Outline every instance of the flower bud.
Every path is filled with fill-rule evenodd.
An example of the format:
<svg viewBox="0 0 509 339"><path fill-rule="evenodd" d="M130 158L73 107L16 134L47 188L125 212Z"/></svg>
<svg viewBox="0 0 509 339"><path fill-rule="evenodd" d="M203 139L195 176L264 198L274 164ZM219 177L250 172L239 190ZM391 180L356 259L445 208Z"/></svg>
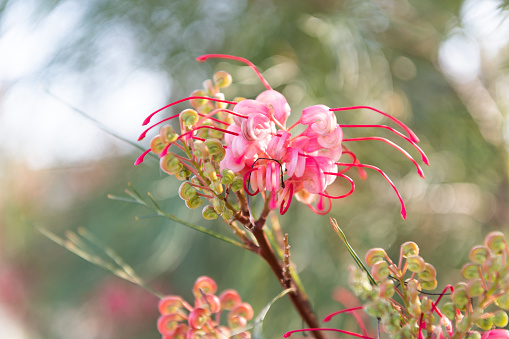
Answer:
<svg viewBox="0 0 509 339"><path fill-rule="evenodd" d="M209 129L208 133L210 138L221 139L224 137L224 132L214 129Z"/></svg>
<svg viewBox="0 0 509 339"><path fill-rule="evenodd" d="M225 221L230 221L233 217L233 213L229 208L225 208L223 211L223 213L221 215Z"/></svg>
<svg viewBox="0 0 509 339"><path fill-rule="evenodd" d="M170 314L166 314L159 317L157 327L159 332L163 335L171 335L173 332L177 327L180 321L186 320L185 319L181 314L177 313L172 313Z"/></svg>
<svg viewBox="0 0 509 339"><path fill-rule="evenodd" d="M478 327L486 331L491 329L493 326L493 322L492 317L488 317L486 318L482 318L478 319L475 323Z"/></svg>
<svg viewBox="0 0 509 339"><path fill-rule="evenodd" d="M212 206L208 205L204 207L202 211L202 215L205 219L210 220L212 220L218 218L218 214L217 213Z"/></svg>
<svg viewBox="0 0 509 339"><path fill-rule="evenodd" d="M164 125L160 128L159 132L159 136L162 141L166 144L171 143L176 141L179 135L176 133L171 125Z"/></svg>
<svg viewBox="0 0 509 339"><path fill-rule="evenodd" d="M470 280L467 284L467 294L471 297L476 297L482 295L484 292L484 287L481 280L479 279L473 279L475 280Z"/></svg>
<svg viewBox="0 0 509 339"><path fill-rule="evenodd" d="M504 234L502 232L498 231L493 231L495 232L491 232L485 237L484 244L489 248L496 254L498 254L502 252L502 250L506 249L507 246Z"/></svg>
<svg viewBox="0 0 509 339"><path fill-rule="evenodd" d="M186 168L184 168L176 174L175 175L176 178L181 181L188 180L189 180L189 177L193 174Z"/></svg>
<svg viewBox="0 0 509 339"><path fill-rule="evenodd" d="M410 301L411 300L415 300L418 299L418 296L420 292L421 287L419 283L416 279L407 279L405 282L409 296Z"/></svg>
<svg viewBox="0 0 509 339"><path fill-rule="evenodd" d="M228 185L232 184L235 178L235 176L234 172L228 169L223 169L221 173L222 177L221 178L221 183L227 185Z"/></svg>
<svg viewBox="0 0 509 339"><path fill-rule="evenodd" d="M237 192L243 188L243 179L239 177L237 177L234 181L231 187L231 189L234 193Z"/></svg>
<svg viewBox="0 0 509 339"><path fill-rule="evenodd" d="M390 273L390 271L388 267L388 263L384 261L378 261L373 265L371 270L371 274L376 281L381 281L386 280Z"/></svg>
<svg viewBox="0 0 509 339"><path fill-rule="evenodd" d="M222 200L216 197L212 199L212 204L215 210L218 214L222 214L225 208L225 202Z"/></svg>
<svg viewBox="0 0 509 339"><path fill-rule="evenodd" d="M209 186L215 193L219 195L220 194L223 192L223 185L219 182L221 181L213 181Z"/></svg>
<svg viewBox="0 0 509 339"><path fill-rule="evenodd" d="M386 256L386 252L381 248L372 248L367 252L365 256L365 260L368 266L372 266L376 263L380 261L383 261L385 256Z"/></svg>
<svg viewBox="0 0 509 339"><path fill-rule="evenodd" d="M457 286L452 295L452 300L458 309L463 310L464 310L469 301L469 298L464 285L461 285L457 284L460 286Z"/></svg>
<svg viewBox="0 0 509 339"><path fill-rule="evenodd" d="M432 290L436 289L438 284L437 279L432 280L434 281L420 281L420 285L422 289L427 290Z"/></svg>
<svg viewBox="0 0 509 339"><path fill-rule="evenodd" d="M232 82L232 76L228 73L224 71L217 71L213 76L213 80L217 87L222 88L224 88L230 86Z"/></svg>
<svg viewBox="0 0 509 339"><path fill-rule="evenodd" d="M389 299L394 295L395 291L394 284L392 280L384 280L379 286L379 295L380 297L385 299Z"/></svg>
<svg viewBox="0 0 509 339"><path fill-rule="evenodd" d="M451 321L454 321L456 316L456 308L453 302L448 302L444 304L441 309L442 313Z"/></svg>
<svg viewBox="0 0 509 339"><path fill-rule="evenodd" d="M219 297L213 294L206 294L196 298L195 303L195 307L198 307L203 308L210 312L210 313L214 314L220 311L221 309L221 303Z"/></svg>
<svg viewBox="0 0 509 339"><path fill-rule="evenodd" d="M208 103L208 100L206 99L193 99L189 101L191 106L196 109ZM206 97L207 95L204 90L196 90L192 92L190 96L197 96Z"/></svg>
<svg viewBox="0 0 509 339"><path fill-rule="evenodd" d="M505 310L509 310L509 293L507 292L495 299L495 304L501 308Z"/></svg>
<svg viewBox="0 0 509 339"><path fill-rule="evenodd" d="M247 321L246 318L239 315L235 315L237 316L228 316L228 324L231 329L243 328L247 325Z"/></svg>
<svg viewBox="0 0 509 339"><path fill-rule="evenodd" d="M436 280L436 271L433 265L426 263L425 265L425 269L421 272L420 272L418 276L421 281L432 281Z"/></svg>
<svg viewBox="0 0 509 339"><path fill-rule="evenodd" d="M509 318L506 312L502 310L499 310L495 312L494 315L492 319L493 320L493 324L497 327L506 327L509 322Z"/></svg>
<svg viewBox="0 0 509 339"><path fill-rule="evenodd" d="M402 253L404 258L409 257L407 256L418 255L419 253L419 248L417 244L413 242L406 242L401 245L401 253Z"/></svg>
<svg viewBox="0 0 509 339"><path fill-rule="evenodd" d="M205 162L204 165L203 172L204 170L204 175L208 178L213 181L215 181L218 179L216 171L214 165L209 162Z"/></svg>
<svg viewBox="0 0 509 339"><path fill-rule="evenodd" d="M188 317L188 322L190 327L194 329L201 329L207 322L210 319L210 315L209 311L204 308L202 308L198 307L198 308L193 309L190 313Z"/></svg>
<svg viewBox="0 0 509 339"><path fill-rule="evenodd" d="M462 274L464 278L468 280L473 279L480 278L479 267L477 264L472 263L468 263L464 265L462 269Z"/></svg>
<svg viewBox="0 0 509 339"><path fill-rule="evenodd" d="M208 138L210 139L205 140L205 143L208 148L211 155L214 155L220 157L220 159L213 159L216 161L220 161L224 158L225 154L225 150L221 141L217 139L212 138Z"/></svg>
<svg viewBox="0 0 509 339"><path fill-rule="evenodd" d="M198 207L202 204L203 201L200 196L195 196L190 199L185 201L187 207L191 209L194 209Z"/></svg>
<svg viewBox="0 0 509 339"><path fill-rule="evenodd" d="M177 158L171 153L169 153L160 159L160 166L162 170L171 175L175 175L183 169L183 166L178 158Z"/></svg>
<svg viewBox="0 0 509 339"><path fill-rule="evenodd" d="M486 260L490 254L489 248L484 246L478 245L472 248L469 254L469 257L472 262L478 264L483 264Z"/></svg>
<svg viewBox="0 0 509 339"><path fill-rule="evenodd" d="M415 273L419 273L425 270L426 266L424 265L426 264L423 258L417 255L411 255L406 258L408 266L408 270L411 272Z"/></svg>
<svg viewBox="0 0 509 339"><path fill-rule="evenodd" d="M179 117L183 125L189 127L189 126L193 126L197 122L199 118L198 114L195 110L191 109L185 109L180 113Z"/></svg>
<svg viewBox="0 0 509 339"><path fill-rule="evenodd" d="M189 327L189 326L183 323L180 323L174 331L172 336L170 336L174 339L186 339L187 333L190 328ZM168 337L163 337L166 338Z"/></svg>
<svg viewBox="0 0 509 339"><path fill-rule="evenodd" d="M250 304L246 303L241 303L231 310L228 316L229 318L235 316L241 316L245 318L248 320L252 319L254 312Z"/></svg>
<svg viewBox="0 0 509 339"><path fill-rule="evenodd" d="M476 331L472 331L467 334L466 339L481 339L481 335L480 333Z"/></svg>
<svg viewBox="0 0 509 339"><path fill-rule="evenodd" d="M241 298L237 291L232 289L229 289L224 291L220 294L219 298L221 302L222 309L229 310L231 310L241 303Z"/></svg>
<svg viewBox="0 0 509 339"><path fill-rule="evenodd" d="M226 109L228 105L227 103L221 102L215 102L216 107L219 109ZM217 99L221 100L225 100L225 96L224 93L218 92L219 93L215 93L214 97Z"/></svg>
<svg viewBox="0 0 509 339"><path fill-rule="evenodd" d="M181 184L179 188L178 193L181 199L186 200L193 198L197 193L196 189L188 182L186 181Z"/></svg>
<svg viewBox="0 0 509 339"><path fill-rule="evenodd" d="M214 86L211 80L210 79L206 79L208 80L203 81L202 85L206 92L209 96L213 96L217 91L214 87Z"/></svg>
<svg viewBox="0 0 509 339"><path fill-rule="evenodd" d="M203 160L209 157L209 150L205 143L204 142L199 140L195 140L194 143L194 150L193 155L198 159Z"/></svg>
<svg viewBox="0 0 509 339"><path fill-rule="evenodd" d="M151 150L154 154L159 155L165 147L166 145L161 139L159 135L157 135L151 140L150 147Z"/></svg>
<svg viewBox="0 0 509 339"><path fill-rule="evenodd" d="M199 297L203 294L201 293L208 294L214 294L217 290L217 285L215 281L211 278L207 276L200 276L195 282L193 288L193 293L195 297Z"/></svg>
<svg viewBox="0 0 509 339"><path fill-rule="evenodd" d="M163 297L159 302L158 305L159 312L163 315L174 313L178 312L182 307L183 306L181 297L172 295L171 295Z"/></svg>

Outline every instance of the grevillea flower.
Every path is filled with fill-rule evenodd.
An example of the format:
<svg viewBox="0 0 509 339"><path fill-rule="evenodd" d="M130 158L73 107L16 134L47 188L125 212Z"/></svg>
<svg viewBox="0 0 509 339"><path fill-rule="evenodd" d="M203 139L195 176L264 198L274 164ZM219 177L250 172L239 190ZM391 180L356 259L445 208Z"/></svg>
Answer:
<svg viewBox="0 0 509 339"><path fill-rule="evenodd" d="M141 155L135 164L141 163L145 155L151 151L160 156L163 170L182 179L188 179L192 176L196 177L193 187L203 191L185 201L189 207L200 205L204 197L214 204L214 199L227 200L227 194L220 196L223 192L229 192L231 183L220 182L223 171L232 171L236 177L242 178L245 193L251 196L261 194L271 209L279 208L281 215L287 211L293 197L306 204L316 213L325 214L331 209L331 200L346 197L353 193L355 186L353 180L344 173L355 167L364 178L366 168L380 173L395 192L401 204L401 215L406 219L406 212L403 201L396 187L385 173L377 167L360 162L356 156L345 144L350 142L370 140L381 141L398 150L416 166L418 174L423 177L423 172L418 164L407 151L388 139L380 137L344 138L343 130L350 128L380 128L388 130L411 145L421 156L423 163L428 164L427 157L417 144L419 140L411 130L398 120L383 112L367 106L332 108L319 104L305 108L296 123L287 129L286 125L291 110L286 98L280 93L272 89L255 66L247 60L239 57L217 54L209 54L196 58L201 62L211 58L220 58L241 61L253 69L266 89L254 99L225 100L220 88L230 85L231 77L224 72L214 74L214 82L206 80L204 90L195 91L190 97L172 103L154 112L144 121L144 125L149 123L152 116L164 109L188 100L193 108L154 124L141 134L140 141L148 131L162 123L178 117L180 122L180 135L167 125L162 127L159 134L152 140L151 148ZM336 111L368 109L383 115L400 127L403 131L384 125L342 125L337 122ZM331 196L327 189L338 177L348 184L344 194ZM211 156L206 144L211 137L221 143L223 150L218 150ZM188 158L169 149L172 145L187 154ZM225 211L220 208L215 211L222 215ZM303 131L293 134L294 129ZM230 211L229 216L236 211Z"/></svg>

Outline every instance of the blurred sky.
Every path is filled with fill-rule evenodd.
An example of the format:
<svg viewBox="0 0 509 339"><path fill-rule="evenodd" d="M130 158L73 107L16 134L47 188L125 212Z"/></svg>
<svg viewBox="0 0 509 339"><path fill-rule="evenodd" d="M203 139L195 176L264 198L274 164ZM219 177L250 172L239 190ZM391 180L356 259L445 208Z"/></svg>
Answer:
<svg viewBox="0 0 509 339"><path fill-rule="evenodd" d="M59 165L86 161L98 157L107 156L114 146L116 152L130 151L131 147L108 136L94 125L72 111L69 107L47 94L47 90L102 122L124 137L135 140L141 130L141 122L148 113L165 104L171 90L165 77L142 67L130 43L128 34L116 31L114 40L107 32L96 38L104 40L100 53L101 62L93 67L94 76L99 76L99 85L92 90L81 73L64 68L62 72L44 72L57 51L79 27L86 8L86 2L65 1L47 16L37 16L35 0L20 0L15 2L10 2L0 28L0 94L0 147L2 154L0 158L27 162L31 168L38 169ZM499 10L500 1L490 0L468 0L463 4L461 30L452 24L449 36L442 44L439 53L439 66L457 82L467 82L478 76L480 68L480 53L487 53L494 58L509 38L509 23Z"/></svg>

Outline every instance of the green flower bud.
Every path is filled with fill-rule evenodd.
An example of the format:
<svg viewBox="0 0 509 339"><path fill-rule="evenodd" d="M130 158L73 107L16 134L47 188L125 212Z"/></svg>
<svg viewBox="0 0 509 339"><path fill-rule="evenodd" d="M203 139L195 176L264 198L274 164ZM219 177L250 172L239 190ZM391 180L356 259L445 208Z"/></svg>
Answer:
<svg viewBox="0 0 509 339"><path fill-rule="evenodd" d="M379 286L379 295L380 297L385 299L389 299L393 296L395 292L394 283L392 280L384 280Z"/></svg>
<svg viewBox="0 0 509 339"><path fill-rule="evenodd" d="M457 308L461 310L464 310L469 301L469 299L468 295L464 286L457 286L452 295L452 299Z"/></svg>
<svg viewBox="0 0 509 339"><path fill-rule="evenodd" d="M205 143L204 142L199 140L195 140L194 143L194 150L193 155L198 159L203 160L209 157L209 150Z"/></svg>
<svg viewBox="0 0 509 339"><path fill-rule="evenodd" d="M425 269L421 272L420 272L418 276L421 281L432 281L436 280L436 271L433 265L426 263L425 265Z"/></svg>
<svg viewBox="0 0 509 339"><path fill-rule="evenodd" d="M383 261L386 255L386 252L381 248L372 248L367 252L365 256L365 260L368 266L372 267L374 264L380 261Z"/></svg>
<svg viewBox="0 0 509 339"><path fill-rule="evenodd" d="M227 103L221 102L215 102L216 107L219 109L226 109L228 105ZM225 96L224 93L219 92L214 95L215 99L224 100L225 100Z"/></svg>
<svg viewBox="0 0 509 339"><path fill-rule="evenodd" d="M475 331L471 332L467 334L466 339L481 339L481 334L479 333L480 332Z"/></svg>
<svg viewBox="0 0 509 339"><path fill-rule="evenodd" d="M233 217L233 212L228 208L224 208L223 211L222 216L225 221L228 221L232 219Z"/></svg>
<svg viewBox="0 0 509 339"><path fill-rule="evenodd" d="M222 142L219 140L214 138L210 138L206 140L205 139L205 143L208 148L211 155L219 154L221 153L225 153L225 151Z"/></svg>
<svg viewBox="0 0 509 339"><path fill-rule="evenodd" d="M215 181L211 183L210 188L217 194L221 194L223 191L223 186L219 181Z"/></svg>
<svg viewBox="0 0 509 339"><path fill-rule="evenodd" d="M200 179L196 176L193 176L190 181L193 185L197 185L202 186L203 184Z"/></svg>
<svg viewBox="0 0 509 339"><path fill-rule="evenodd" d="M231 85L232 81L232 76L228 73L224 71L217 71L213 76L213 80L217 87L221 88L225 88Z"/></svg>
<svg viewBox="0 0 509 339"><path fill-rule="evenodd" d="M477 320L475 323L478 327L486 331L491 329L493 326L493 321L491 317L486 317L488 318L482 318Z"/></svg>
<svg viewBox="0 0 509 339"><path fill-rule="evenodd" d="M200 206L202 203L203 202L200 196L197 195L188 200L186 200L186 206L191 209L194 209Z"/></svg>
<svg viewBox="0 0 509 339"><path fill-rule="evenodd" d="M423 258L417 255L412 255L407 257L408 269L411 272L415 273L419 273L425 270L425 264L426 264Z"/></svg>
<svg viewBox="0 0 509 339"><path fill-rule="evenodd" d="M221 173L222 177L221 178L221 183L227 185L228 185L232 184L235 178L235 174L231 170L227 169L223 169L223 170Z"/></svg>
<svg viewBox="0 0 509 339"><path fill-rule="evenodd" d="M378 262L377 262L373 265L371 270L371 274L376 281L381 281L386 280L390 273L390 271L388 267L388 263L384 261L380 261Z"/></svg>
<svg viewBox="0 0 509 339"><path fill-rule="evenodd" d="M507 326L507 325L509 322L509 318L506 312L502 310L498 310L498 311L494 313L494 315L492 319L495 326L501 328Z"/></svg>
<svg viewBox="0 0 509 339"><path fill-rule="evenodd" d="M413 242L406 242L401 245L401 253L402 253L404 258L407 258L408 256L417 255L419 254L419 248L417 244Z"/></svg>
<svg viewBox="0 0 509 339"><path fill-rule="evenodd" d="M193 126L197 122L199 118L198 114L195 110L191 109L185 109L180 113L179 117L181 121L184 126Z"/></svg>
<svg viewBox="0 0 509 339"><path fill-rule="evenodd" d="M213 206L208 205L203 208L202 213L203 217L208 220L212 220L218 218L218 215L216 211L214 210Z"/></svg>
<svg viewBox="0 0 509 339"><path fill-rule="evenodd" d="M176 174L175 175L177 179L181 181L186 180L190 179L189 178L192 174L187 168L183 168L181 171Z"/></svg>
<svg viewBox="0 0 509 339"><path fill-rule="evenodd" d="M161 139L159 135L157 135L151 140L150 147L151 150L154 154L159 155L165 147L166 145Z"/></svg>
<svg viewBox="0 0 509 339"><path fill-rule="evenodd" d="M216 197L212 199L212 204L215 210L218 214L222 214L225 208L225 202L222 200Z"/></svg>
<svg viewBox="0 0 509 339"><path fill-rule="evenodd" d="M208 80L203 81L202 85L206 92L209 96L213 96L217 91L214 87L214 86L211 80L210 79L206 79Z"/></svg>
<svg viewBox="0 0 509 339"><path fill-rule="evenodd" d="M433 290L437 288L438 283L436 279L432 280L434 281L420 281L420 285L423 290Z"/></svg>
<svg viewBox="0 0 509 339"><path fill-rule="evenodd" d="M462 269L462 274L464 278L468 280L475 279L480 277L479 268L480 267L476 264L472 263L468 263L464 265Z"/></svg>
<svg viewBox="0 0 509 339"><path fill-rule="evenodd" d="M168 125L165 125L160 128L159 132L159 136L162 141L167 144L171 143L176 141L179 135L175 132L172 126Z"/></svg>
<svg viewBox="0 0 509 339"><path fill-rule="evenodd" d="M509 293L507 292L495 299L495 304L501 308L505 310L509 310Z"/></svg>
<svg viewBox="0 0 509 339"><path fill-rule="evenodd" d="M503 233L499 231L493 231L495 232L491 232L485 237L484 244L489 248L496 254L503 252L501 251L507 248L505 237Z"/></svg>
<svg viewBox="0 0 509 339"><path fill-rule="evenodd" d="M190 105L194 108L196 109L202 106L203 106L209 102L209 100L205 99L194 99L190 100ZM194 96L207 97L207 95L204 90L196 90L192 92L190 96Z"/></svg>
<svg viewBox="0 0 509 339"><path fill-rule="evenodd" d="M231 189L233 192L237 192L243 188L243 179L239 177L237 177L234 181L231 187Z"/></svg>
<svg viewBox="0 0 509 339"><path fill-rule="evenodd" d="M479 264L483 264L486 260L490 254L489 248L484 246L478 245L472 248L469 254L470 260L474 263Z"/></svg>
<svg viewBox="0 0 509 339"><path fill-rule="evenodd" d="M218 180L217 173L216 173L214 165L209 162L205 162L207 163L204 163L204 175L210 179L210 180L214 181Z"/></svg>
<svg viewBox="0 0 509 339"><path fill-rule="evenodd" d="M172 153L168 153L167 155L160 159L160 166L162 170L171 175L175 175L183 169L183 166L178 158L175 157Z"/></svg>
<svg viewBox="0 0 509 339"><path fill-rule="evenodd" d="M455 320L456 312L455 313L456 308L453 302L448 302L444 304L441 309L442 312L449 320L453 321Z"/></svg>
<svg viewBox="0 0 509 339"><path fill-rule="evenodd" d="M484 287L481 280L480 279L476 279L474 280L470 280L467 284L467 292L470 297L476 297L482 295L484 292Z"/></svg>
<svg viewBox="0 0 509 339"><path fill-rule="evenodd" d="M178 191L179 196L184 200L188 200L192 198L197 195L197 191L196 190L190 183L186 181L181 184Z"/></svg>

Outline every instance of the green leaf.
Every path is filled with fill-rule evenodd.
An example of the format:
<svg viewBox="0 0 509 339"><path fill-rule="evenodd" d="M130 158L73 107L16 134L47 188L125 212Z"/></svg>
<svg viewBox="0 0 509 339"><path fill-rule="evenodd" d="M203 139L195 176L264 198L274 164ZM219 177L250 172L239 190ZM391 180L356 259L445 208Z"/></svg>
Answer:
<svg viewBox="0 0 509 339"><path fill-rule="evenodd" d="M263 338L262 333L262 328L264 319L270 308L276 301L294 290L293 288L289 288L284 290L275 297L270 303L266 305L255 319L253 327L253 338L256 339L261 339Z"/></svg>

